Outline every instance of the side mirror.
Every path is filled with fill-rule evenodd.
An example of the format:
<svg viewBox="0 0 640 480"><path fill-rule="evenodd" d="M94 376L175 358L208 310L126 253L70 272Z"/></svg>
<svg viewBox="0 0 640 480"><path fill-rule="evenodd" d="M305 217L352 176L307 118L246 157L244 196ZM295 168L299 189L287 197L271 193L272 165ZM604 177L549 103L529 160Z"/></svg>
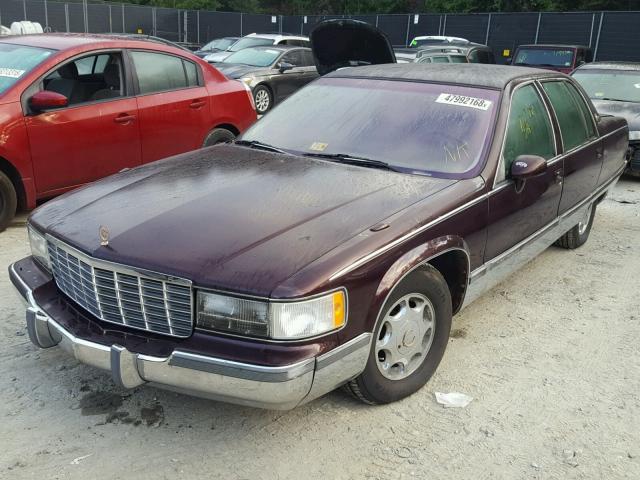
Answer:
<svg viewBox="0 0 640 480"><path fill-rule="evenodd" d="M281 62L278 64L278 68L280 72L280 73L284 73L286 71L290 70L294 68L294 65L291 64L287 62Z"/></svg>
<svg viewBox="0 0 640 480"><path fill-rule="evenodd" d="M512 178L517 182L522 182L531 177L539 175L545 172L547 168L547 161L542 157L535 155L519 155L511 165L510 173Z"/></svg>
<svg viewBox="0 0 640 480"><path fill-rule="evenodd" d="M66 107L68 104L68 97L56 92L43 90L36 93L29 100L29 105L32 110L36 112L40 112L46 110Z"/></svg>

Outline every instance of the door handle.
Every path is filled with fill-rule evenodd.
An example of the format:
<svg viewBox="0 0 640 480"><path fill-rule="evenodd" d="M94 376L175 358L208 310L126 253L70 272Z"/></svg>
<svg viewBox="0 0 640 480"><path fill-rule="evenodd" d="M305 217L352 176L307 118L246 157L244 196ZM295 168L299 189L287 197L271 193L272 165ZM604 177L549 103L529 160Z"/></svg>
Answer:
<svg viewBox="0 0 640 480"><path fill-rule="evenodd" d="M134 115L130 115L125 113L126 114L121 114L114 118L114 122L121 124L127 124L134 121L136 117Z"/></svg>
<svg viewBox="0 0 640 480"><path fill-rule="evenodd" d="M188 106L193 109L198 109L206 105L206 102L203 100L198 99L198 100L191 101L193 102Z"/></svg>

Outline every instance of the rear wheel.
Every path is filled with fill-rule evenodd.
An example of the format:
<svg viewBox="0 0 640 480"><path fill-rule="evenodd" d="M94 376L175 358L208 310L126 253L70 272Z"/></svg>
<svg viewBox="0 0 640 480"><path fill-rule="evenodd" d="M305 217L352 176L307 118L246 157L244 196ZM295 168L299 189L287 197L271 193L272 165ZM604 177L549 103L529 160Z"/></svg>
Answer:
<svg viewBox="0 0 640 480"><path fill-rule="evenodd" d="M254 99L257 113L261 115L267 112L272 106L273 102L273 98L271 92L268 87L262 85L258 85L254 90Z"/></svg>
<svg viewBox="0 0 640 480"><path fill-rule="evenodd" d="M205 139L203 143L203 147L206 147L221 143L231 143L235 138L234 133L226 129L222 128L216 128L209 133Z"/></svg>
<svg viewBox="0 0 640 480"><path fill-rule="evenodd" d="M383 404L399 400L412 394L424 386L436 370L444 354L450 333L452 317L452 305L450 293L446 282L440 273L434 267L428 266L410 274L396 286L384 305L376 327L369 357L364 372L345 386L348 391L363 402L371 404Z"/></svg>
<svg viewBox="0 0 640 480"><path fill-rule="evenodd" d="M17 209L17 195L13 184L9 178L2 172L0 172L0 231L3 231L14 217Z"/></svg>
<svg viewBox="0 0 640 480"><path fill-rule="evenodd" d="M594 220L596 209L595 202L589 205L582 218L575 226L556 241L554 245L567 249L575 249L583 245L588 239Z"/></svg>

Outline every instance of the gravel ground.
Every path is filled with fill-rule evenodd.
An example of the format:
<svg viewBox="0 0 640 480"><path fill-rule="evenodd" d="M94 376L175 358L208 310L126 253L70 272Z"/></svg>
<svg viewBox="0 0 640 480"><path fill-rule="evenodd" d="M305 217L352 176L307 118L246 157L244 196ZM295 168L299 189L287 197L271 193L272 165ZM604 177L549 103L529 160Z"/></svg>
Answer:
<svg viewBox="0 0 640 480"><path fill-rule="evenodd" d="M212 402L145 387L126 392L115 387L106 373L74 362L58 349L36 350L26 336L23 307L13 292L6 273L0 274L0 478L188 478L252 479L257 478L318 478L563 479L640 479L640 181L625 179L619 183L613 195L599 207L589 243L574 252L553 247L455 317L452 337L439 371L425 388L408 399L388 406L368 407L337 391L290 412L272 412ZM28 254L24 215L0 236L0 267L4 273L9 263ZM465 409L445 409L434 401L434 392L458 391L475 397Z"/></svg>

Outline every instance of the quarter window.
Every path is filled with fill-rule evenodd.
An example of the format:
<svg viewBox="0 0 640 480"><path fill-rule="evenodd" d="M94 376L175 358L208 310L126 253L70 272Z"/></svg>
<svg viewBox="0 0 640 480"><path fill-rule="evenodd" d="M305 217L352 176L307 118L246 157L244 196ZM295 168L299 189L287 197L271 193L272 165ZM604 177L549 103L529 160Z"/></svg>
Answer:
<svg viewBox="0 0 640 480"><path fill-rule="evenodd" d="M131 56L136 71L140 93L145 94L190 87L198 84L196 68L194 64L175 56L157 53L148 52L134 51Z"/></svg>
<svg viewBox="0 0 640 480"><path fill-rule="evenodd" d="M533 85L525 85L514 92L512 99L503 153L503 170L498 173L498 181L508 177L512 163L520 155L537 155L549 160L555 155L555 148L553 130L543 102Z"/></svg>
<svg viewBox="0 0 640 480"><path fill-rule="evenodd" d="M564 151L570 150L586 142L590 139L596 136L595 128L593 124L591 112L581 96L574 86L565 81L557 81L555 82L544 82L543 87L550 100L558 120L563 141Z"/></svg>

